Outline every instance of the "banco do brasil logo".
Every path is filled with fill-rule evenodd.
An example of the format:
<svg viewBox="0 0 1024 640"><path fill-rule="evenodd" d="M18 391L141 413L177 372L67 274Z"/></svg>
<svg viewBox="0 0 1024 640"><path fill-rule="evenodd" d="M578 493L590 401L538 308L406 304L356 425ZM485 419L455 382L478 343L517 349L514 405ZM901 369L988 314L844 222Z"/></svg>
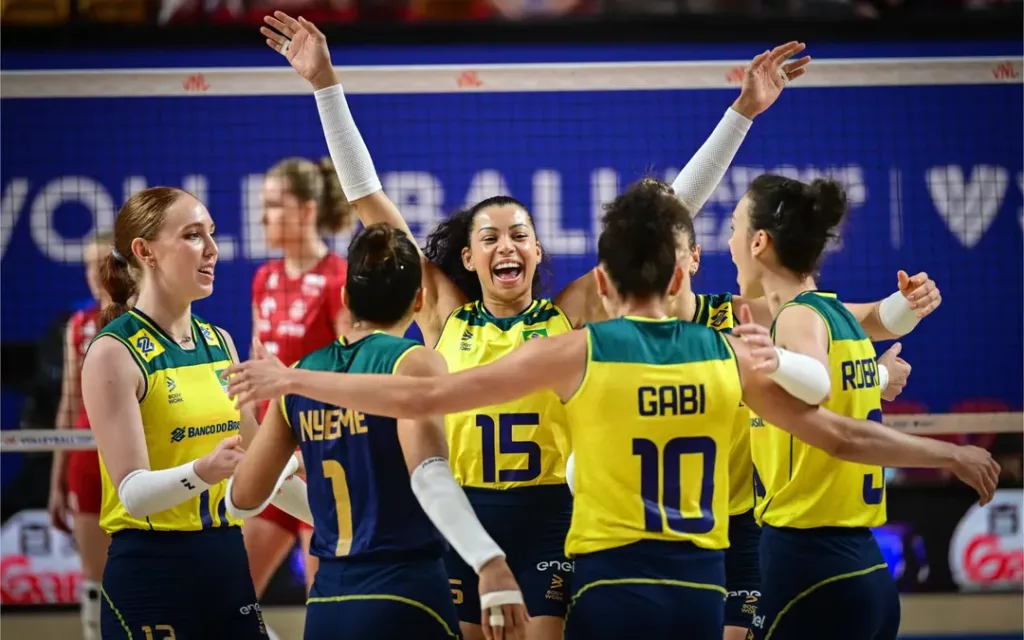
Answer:
<svg viewBox="0 0 1024 640"><path fill-rule="evenodd" d="M232 420L225 422L202 426L188 427L177 427L171 431L170 440L173 443L181 442L185 439L210 435L230 433L238 430L240 425L239 421Z"/></svg>

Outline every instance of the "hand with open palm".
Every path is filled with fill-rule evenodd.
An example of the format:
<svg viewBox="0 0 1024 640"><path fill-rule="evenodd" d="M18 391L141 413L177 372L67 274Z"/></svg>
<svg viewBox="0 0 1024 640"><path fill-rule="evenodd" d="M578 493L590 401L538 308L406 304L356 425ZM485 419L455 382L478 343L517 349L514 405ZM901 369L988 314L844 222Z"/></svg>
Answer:
<svg viewBox="0 0 1024 640"><path fill-rule="evenodd" d="M810 55L788 62L792 57L802 52L807 47L804 43L793 41L761 54L755 57L745 71L741 87L741 94L731 108L747 118L752 119L769 108L778 98L788 83L806 73L807 67L811 60Z"/></svg>
<svg viewBox="0 0 1024 640"><path fill-rule="evenodd" d="M261 27L260 31L266 38L267 45L272 49L284 55L293 68L317 90L341 83L333 68L325 36L314 24L301 17L296 19L281 11L275 11L273 16L265 16L264 20L267 26Z"/></svg>

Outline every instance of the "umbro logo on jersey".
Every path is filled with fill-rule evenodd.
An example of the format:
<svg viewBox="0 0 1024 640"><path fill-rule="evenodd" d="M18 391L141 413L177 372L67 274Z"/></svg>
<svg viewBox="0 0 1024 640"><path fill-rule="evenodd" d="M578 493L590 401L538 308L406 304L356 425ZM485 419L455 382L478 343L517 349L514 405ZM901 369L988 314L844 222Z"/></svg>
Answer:
<svg viewBox="0 0 1024 640"><path fill-rule="evenodd" d="M463 331L461 339L464 341L468 341L472 340L473 335L471 331L467 329Z"/></svg>
<svg viewBox="0 0 1024 640"><path fill-rule="evenodd" d="M169 376L166 379L167 392L168 400L168 404L172 404L181 403L183 400L181 392L176 392L177 385L175 380Z"/></svg>
<svg viewBox="0 0 1024 640"><path fill-rule="evenodd" d="M461 338L460 347L460 351L470 351L472 347L471 343L473 336L472 332L468 329L463 331Z"/></svg>

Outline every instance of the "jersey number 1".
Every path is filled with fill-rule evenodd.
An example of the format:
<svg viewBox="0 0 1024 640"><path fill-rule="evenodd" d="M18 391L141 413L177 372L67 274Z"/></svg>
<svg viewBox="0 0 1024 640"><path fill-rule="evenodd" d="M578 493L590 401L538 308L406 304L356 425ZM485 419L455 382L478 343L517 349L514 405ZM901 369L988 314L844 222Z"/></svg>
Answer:
<svg viewBox="0 0 1024 640"><path fill-rule="evenodd" d="M479 413L476 417L476 426L481 429L482 437L483 481L490 483L497 481L504 482L527 482L539 478L541 471L541 448L536 442L513 440L513 429L518 426L526 426L535 427L539 425L539 413L513 413L499 415L496 430L494 417ZM527 456L527 469L509 469L497 470L496 453L507 455L521 454Z"/></svg>
<svg viewBox="0 0 1024 640"><path fill-rule="evenodd" d="M669 440L660 452L656 442L640 438L633 439L633 455L640 456L641 478L640 494L643 500L645 529L652 532L663 532L666 525L673 532L685 534L704 534L713 530L715 522L712 504L717 445L711 437L680 437ZM702 465L699 504L700 516L688 518L682 515L681 458L687 454L701 455Z"/></svg>

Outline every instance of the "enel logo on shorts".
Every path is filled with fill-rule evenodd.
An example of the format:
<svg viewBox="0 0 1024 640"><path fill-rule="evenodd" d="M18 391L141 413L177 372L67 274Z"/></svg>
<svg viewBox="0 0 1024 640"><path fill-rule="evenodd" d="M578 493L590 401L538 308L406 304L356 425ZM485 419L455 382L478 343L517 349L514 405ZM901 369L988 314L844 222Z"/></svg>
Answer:
<svg viewBox="0 0 1024 640"><path fill-rule="evenodd" d="M543 561L538 563L536 567L538 571L545 571L550 569L554 570L558 570L566 572L573 572L573 563L569 561L557 561Z"/></svg>

